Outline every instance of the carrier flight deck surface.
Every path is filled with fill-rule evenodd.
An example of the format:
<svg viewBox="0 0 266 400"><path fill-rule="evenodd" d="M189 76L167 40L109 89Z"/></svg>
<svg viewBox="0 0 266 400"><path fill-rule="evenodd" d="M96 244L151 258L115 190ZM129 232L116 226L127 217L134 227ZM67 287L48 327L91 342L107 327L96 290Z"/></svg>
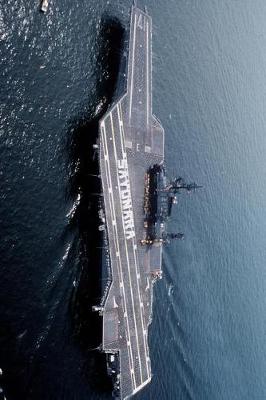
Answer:
<svg viewBox="0 0 266 400"><path fill-rule="evenodd" d="M152 165L161 165L164 159L164 131L159 121L152 113L152 19L146 12L133 5L131 13L129 48L126 82L127 86L126 93L122 93L119 101L111 106L100 122L99 150L100 172L102 183L104 210L111 271L111 284L101 310L103 321L103 338L102 349L107 355L108 367L111 373L117 372L114 382L114 395L121 399L129 398L150 382L152 374L148 342L148 329L152 315L152 299L153 283L161 274L162 247L160 243L146 247L142 242L146 235L145 230L143 206L145 182L147 171Z"/></svg>

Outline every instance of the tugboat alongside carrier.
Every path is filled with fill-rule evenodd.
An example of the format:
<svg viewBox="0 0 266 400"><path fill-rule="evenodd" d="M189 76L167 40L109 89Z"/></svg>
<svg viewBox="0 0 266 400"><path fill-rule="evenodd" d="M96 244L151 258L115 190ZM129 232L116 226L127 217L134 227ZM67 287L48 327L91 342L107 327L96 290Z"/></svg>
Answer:
<svg viewBox="0 0 266 400"><path fill-rule="evenodd" d="M98 153L102 190L101 203L99 208L100 228L104 235L104 246L108 269L108 285L104 288L101 302L92 308L102 319L102 342L101 351L106 354L107 370L113 382L113 396L118 399L128 399L146 386L151 380L152 375L148 341L148 329L152 319L153 283L162 276L162 246L174 239L183 239L183 233L168 233L166 227L167 221L171 214L173 204L177 203L177 194L183 190L190 191L197 188L197 184L186 184L181 177L171 181L167 179L164 163L164 130L160 122L152 112L152 21L146 10L142 10L133 5L131 13L129 48L127 60L126 91L109 109L99 123Z"/></svg>

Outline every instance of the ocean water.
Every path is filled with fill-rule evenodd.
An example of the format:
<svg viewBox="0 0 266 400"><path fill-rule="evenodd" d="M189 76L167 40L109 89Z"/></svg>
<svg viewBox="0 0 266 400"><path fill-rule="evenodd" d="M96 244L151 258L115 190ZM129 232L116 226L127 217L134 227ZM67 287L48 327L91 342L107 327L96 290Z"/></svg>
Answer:
<svg viewBox="0 0 266 400"><path fill-rule="evenodd" d="M177 174L203 185L203 190L189 196L181 195L170 225L185 233L185 240L165 248L163 260L164 279L155 287L153 323L150 330L150 342L153 376L152 383L134 398L142 400L266 400L266 244L266 161L265 115L266 101L266 3L261 0L191 0L139 1L140 7L146 4L153 19L153 107L166 130L166 158L169 175ZM47 15L39 14L37 0L0 0L0 96L0 219L1 227L0 256L0 366L3 371L0 383L8 400L110 399L103 382L102 392L95 388L91 372L97 370L97 363L82 341L76 326L75 290L81 279L83 266L93 269L93 260L84 251L84 233L89 235L90 211L91 204L81 203L86 178L74 179L82 167L78 137L83 142L96 131L91 122L107 96L100 83L108 81L108 71L103 69L102 21L115 17L125 28L129 20L130 1L84 1L51 0ZM97 383L101 387L101 375L96 373ZM93 324L87 326L87 331L94 331Z"/></svg>

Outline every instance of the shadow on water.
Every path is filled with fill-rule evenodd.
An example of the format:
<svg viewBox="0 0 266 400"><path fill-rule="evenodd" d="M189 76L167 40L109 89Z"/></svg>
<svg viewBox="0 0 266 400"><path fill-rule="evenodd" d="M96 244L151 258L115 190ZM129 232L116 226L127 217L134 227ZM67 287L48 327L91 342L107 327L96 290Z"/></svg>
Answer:
<svg viewBox="0 0 266 400"><path fill-rule="evenodd" d="M112 388L106 373L105 355L96 350L101 344L102 326L102 320L96 312L92 313L92 306L99 304L102 292L102 287L104 283L104 276L102 271L101 260L102 233L98 229L100 221L98 216L101 188L99 173L98 155L92 144L97 142L99 121L112 103L119 84L119 72L124 68L125 60L122 56L125 39L124 29L118 20L110 17L103 17L100 34L101 41L97 62L97 77L95 102L87 114L71 121L68 138L68 145L70 171L69 196L74 199L80 199L71 222L73 228L78 229L79 241L80 275L72 297L71 310L74 323L74 333L79 344L87 356L86 374L91 385L95 390L108 391Z"/></svg>

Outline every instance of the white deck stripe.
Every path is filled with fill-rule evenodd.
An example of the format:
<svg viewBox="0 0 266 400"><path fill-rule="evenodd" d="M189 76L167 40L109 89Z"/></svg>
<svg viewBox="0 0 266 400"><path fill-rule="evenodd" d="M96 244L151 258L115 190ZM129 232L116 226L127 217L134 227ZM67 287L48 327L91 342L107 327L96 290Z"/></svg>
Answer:
<svg viewBox="0 0 266 400"><path fill-rule="evenodd" d="M149 76L150 72L149 67L150 60L149 55L149 24L147 20L146 29L146 55L147 53L146 62L146 91L147 111L146 115L147 127L149 123L149 121L150 111L151 111L149 107L149 85Z"/></svg>
<svg viewBox="0 0 266 400"><path fill-rule="evenodd" d="M132 288L131 275L129 259L128 250L128 246L127 241L125 235L125 229L124 231L124 244L126 252L127 267L128 273L131 298L133 313L133 317L136 334L136 340L137 348L139 363L140 368L141 382L143 382L143 376L141 359L140 354L139 344L138 331L136 319L136 315L135 308L133 292ZM114 130L113 120L112 113L110 113L111 129L112 130L113 144L115 158L117 161L116 140ZM119 192L119 198L121 199L120 187L119 182L118 171L116 167L116 172L118 188ZM122 217L122 206L120 201L121 215ZM122 223L124 227L123 219Z"/></svg>
<svg viewBox="0 0 266 400"><path fill-rule="evenodd" d="M122 116L122 111L121 100L117 105L118 109L118 113L121 124L120 127L120 133L122 137L123 143L123 144L125 143L125 139L124 128Z"/></svg>
<svg viewBox="0 0 266 400"><path fill-rule="evenodd" d="M135 53L136 34L136 19L137 17L135 13L134 23L133 34L133 43L132 56L131 63L132 67L131 76L130 91L130 95L129 114L129 121L131 121L132 111L132 107L133 89L133 83L134 73L134 69L135 59L134 61Z"/></svg>
<svg viewBox="0 0 266 400"><path fill-rule="evenodd" d="M118 102L116 108L117 108L117 112L119 121L119 125L120 135L124 136L123 137L123 139L121 143L122 150L124 155L126 156L125 141L124 132L122 132L123 127L123 123L121 115L122 115L121 106L121 102Z"/></svg>
<svg viewBox="0 0 266 400"><path fill-rule="evenodd" d="M130 339L130 334L129 323L127 318L125 318L126 319L127 333L127 340L130 344L131 345L126 348L128 348L129 358L129 366L131 370L134 366L134 362L132 350L132 347ZM118 271L119 275L119 279L122 283L123 281L123 286L119 288L122 289L122 295L124 302L124 307L123 311L127 313L126 299L124 285L122 270L121 260L119 256L118 266L119 265ZM106 178L106 180L108 175L109 175L109 179L111 180L110 174L109 155L108 149L106 141L106 134L105 125L106 124L102 123L102 133L104 148L106 149L107 153L106 153L108 161L106 171L107 169ZM114 205L113 194L111 194L110 204L111 218L115 217L115 212ZM117 227L113 225L114 234L116 249L119 253L119 248L117 231ZM133 385L136 389L137 386L136 383L135 374L133 374Z"/></svg>
<svg viewBox="0 0 266 400"><path fill-rule="evenodd" d="M142 302L142 298L141 298L139 282L138 276L139 272L139 265L136 248L137 248L136 238L132 238L133 244L133 249L135 265L135 269L137 280L137 286L139 301L141 305ZM140 307L141 321L143 333L143 337L145 354L146 366L148 374L148 377L150 374L150 364L149 366L147 361L148 351L148 345L146 336L144 333L144 319L142 310ZM121 124L119 123L120 138L121 142L121 143L125 140L124 137L122 130L123 125L122 112L120 115L119 104L121 108L121 106L119 102L117 106L119 122L121 122ZM133 221L134 219L134 213L133 215ZM127 242L126 245L127 247Z"/></svg>
<svg viewBox="0 0 266 400"><path fill-rule="evenodd" d="M144 348L145 354L146 366L148 374L147 374L149 378L150 375L150 366L147 361L148 353L148 347L147 338L145 334L144 321L142 307L140 307L141 321L143 334L144 342ZM138 275L139 271L139 264L138 259L137 252L134 248L133 250L134 254L134 258L136 269L136 273L137 277L138 279ZM140 284L139 286L140 281L137 279L137 288L140 301L140 304L143 305L140 292ZM136 243L136 242L135 238L132 239L133 243L133 247Z"/></svg>
<svg viewBox="0 0 266 400"><path fill-rule="evenodd" d="M131 370L133 366L134 367L133 355L132 351L132 347L130 339L130 333L128 319L127 322L127 327L126 338L128 342L129 340L130 345L128 346L129 360L129 366ZM116 227L113 227L116 248L119 250L119 246L117 242L117 232ZM121 263L120 257L119 256L120 269L120 271L118 267L119 278L122 282L123 280L121 273L122 268ZM110 207L111 215L114 210L113 197L110 201ZM126 304L125 297L124 284L122 289L124 302L124 308L126 311ZM133 385L136 389L136 383L135 374L133 374ZM106 136L104 133L103 138L103 140L106 141ZM108 172L110 175L110 165L108 165ZM108 162L109 160L109 154L108 156ZM105 125L104 127L104 132L105 130ZM108 148L106 147L107 148L107 152L108 152Z"/></svg>
<svg viewBox="0 0 266 400"><path fill-rule="evenodd" d="M151 375L148 379L143 382L142 383L141 385L136 388L133 392L133 395L140 391L140 390L148 384L151 380Z"/></svg>

